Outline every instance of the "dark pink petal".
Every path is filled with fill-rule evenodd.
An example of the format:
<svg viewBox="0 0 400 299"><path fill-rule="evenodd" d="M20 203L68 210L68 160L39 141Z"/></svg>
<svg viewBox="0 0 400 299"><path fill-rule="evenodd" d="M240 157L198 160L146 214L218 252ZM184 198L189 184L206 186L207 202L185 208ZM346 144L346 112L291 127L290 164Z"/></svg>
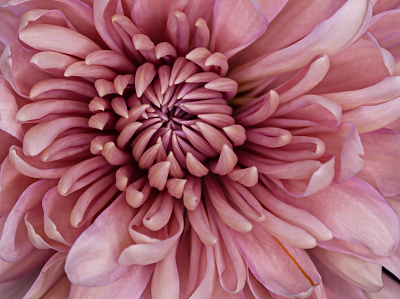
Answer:
<svg viewBox="0 0 400 299"><path fill-rule="evenodd" d="M400 133L389 129L382 129L380 130L360 135L365 152L363 159L365 163L364 167L357 176L373 186L384 196L393 196L400 193L400 172L399 174L400 162Z"/></svg>
<svg viewBox="0 0 400 299"><path fill-rule="evenodd" d="M228 58L244 48L263 34L267 27L267 19L258 6L258 5L249 1L244 1L240 0L235 2L231 0L216 0L213 17L213 25L211 35L210 49L214 52L220 52L226 55Z"/></svg>
<svg viewBox="0 0 400 299"><path fill-rule="evenodd" d="M253 231L245 233L232 232L234 238L250 270L261 284L270 291L286 297L293 296L305 297L312 292L315 287L322 281L318 273L309 262L305 261L303 257L306 253L302 250L283 244L264 231L258 224L253 226Z"/></svg>
<svg viewBox="0 0 400 299"><path fill-rule="evenodd" d="M89 287L72 285L70 294L70 298L112 298L110 297L125 298L140 299L151 278L154 267L153 265L144 266L132 265L128 269L121 278L110 284L104 286L94 287Z"/></svg>
<svg viewBox="0 0 400 299"><path fill-rule="evenodd" d="M69 279L74 284L80 286L102 286L107 285L115 281L124 275L128 268L127 266L118 264L118 258L121 251L131 243L127 227L133 216L133 210L125 201L125 195L120 195L106 210L102 212L91 226L82 233L72 247L67 257L65 269ZM116 221L116 215L118 215L118 221Z"/></svg>

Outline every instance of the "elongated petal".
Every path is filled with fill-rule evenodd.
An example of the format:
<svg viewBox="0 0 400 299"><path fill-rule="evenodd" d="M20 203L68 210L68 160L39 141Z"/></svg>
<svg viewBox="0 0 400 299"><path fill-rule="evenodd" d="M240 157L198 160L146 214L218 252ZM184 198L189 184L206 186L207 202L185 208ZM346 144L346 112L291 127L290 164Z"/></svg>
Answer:
<svg viewBox="0 0 400 299"><path fill-rule="evenodd" d="M130 242L127 227L133 215L133 210L127 204L122 194L113 204L106 209L84 233L82 233L71 249L68 255L65 268L69 279L73 284L80 286L103 286L111 283L117 280L128 270L127 266L118 264L118 255ZM118 216L118 221L114 221L117 214Z"/></svg>

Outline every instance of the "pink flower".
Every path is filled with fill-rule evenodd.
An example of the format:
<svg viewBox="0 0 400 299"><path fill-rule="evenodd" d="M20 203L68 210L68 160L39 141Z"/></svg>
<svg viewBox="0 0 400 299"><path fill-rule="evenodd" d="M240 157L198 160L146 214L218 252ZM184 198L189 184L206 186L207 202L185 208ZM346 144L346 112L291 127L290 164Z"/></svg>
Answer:
<svg viewBox="0 0 400 299"><path fill-rule="evenodd" d="M393 298L399 294L400 286L382 271L382 266L400 278L400 85L399 0L317 0L311 1L289 0L135 0L2 0L0 10L0 117L1 161L0 223L2 228L0 243L0 298L270 298Z"/></svg>

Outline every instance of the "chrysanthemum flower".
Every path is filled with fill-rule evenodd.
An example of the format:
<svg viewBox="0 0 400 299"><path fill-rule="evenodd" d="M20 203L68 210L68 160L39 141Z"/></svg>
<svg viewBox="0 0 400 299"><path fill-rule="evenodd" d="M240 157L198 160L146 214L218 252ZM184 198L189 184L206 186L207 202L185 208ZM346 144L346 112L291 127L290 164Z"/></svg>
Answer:
<svg viewBox="0 0 400 299"><path fill-rule="evenodd" d="M382 267L400 277L399 227L400 201L400 50L400 0L185 0L2 0L0 11L0 137L1 181L0 204L0 298L7 298L263 298L393 298L400 293L400 286L382 271Z"/></svg>

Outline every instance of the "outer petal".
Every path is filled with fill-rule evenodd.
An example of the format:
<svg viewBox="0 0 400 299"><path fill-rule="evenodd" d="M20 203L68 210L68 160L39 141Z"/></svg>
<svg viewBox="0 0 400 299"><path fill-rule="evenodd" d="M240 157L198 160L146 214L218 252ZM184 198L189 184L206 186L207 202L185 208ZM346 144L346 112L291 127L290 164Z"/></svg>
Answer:
<svg viewBox="0 0 400 299"><path fill-rule="evenodd" d="M370 19L372 11L370 1L362 0L350 0L345 3L332 17L316 26L314 30L307 36L303 39L284 49L262 57L250 63L236 69L232 72L231 77L238 82L246 82L268 76L271 76L297 69L306 65L316 56L321 54L334 55L348 46L365 31Z"/></svg>
<svg viewBox="0 0 400 299"><path fill-rule="evenodd" d="M287 297L294 296L306 296L312 292L316 285L321 282L318 272L309 264L304 260L302 255L306 253L299 249L290 247L283 244L263 230L259 225L254 225L252 231L245 233L240 233L231 231L241 252L251 271L259 282L263 284L267 289L279 295Z"/></svg>
<svg viewBox="0 0 400 299"><path fill-rule="evenodd" d="M143 266L133 265L123 274L123 276L114 282L108 285L99 287L81 287L83 286L72 285L69 297L70 299L93 298L101 299L114 298L121 298L140 299L150 280L154 269L154 265Z"/></svg>
<svg viewBox="0 0 400 299"><path fill-rule="evenodd" d="M385 256L392 255L398 246L399 242L399 221L396 214L376 190L362 180L353 178L341 184L333 184L316 194L303 199L290 199L288 196L281 192L277 194L279 198L286 200L295 206L305 209L322 221L332 232L334 237L350 242L363 245L376 255ZM276 187L269 186L273 188L274 192L279 191Z"/></svg>
<svg viewBox="0 0 400 299"><path fill-rule="evenodd" d="M357 176L370 184L374 187L384 196L393 196L400 193L400 141L400 132L387 129L383 129L365 134L361 134L361 139L365 152L364 158L365 165L361 171Z"/></svg>
<svg viewBox="0 0 400 299"><path fill-rule="evenodd" d="M332 271L344 279L349 281L361 288L368 291L377 292L383 287L381 276L382 272L382 267L377 264L369 262L354 256L337 252L326 250L318 247L311 250L314 255L326 266Z"/></svg>
<svg viewBox="0 0 400 299"><path fill-rule="evenodd" d="M91 226L81 234L72 247L68 255L65 269L70 281L74 284L80 286L103 286L111 283L117 280L128 270L128 266L118 265L118 257L122 250L131 242L128 231L128 225L133 215L133 209L126 203L124 194L121 194L106 210L102 212Z"/></svg>
<svg viewBox="0 0 400 299"><path fill-rule="evenodd" d="M2 29L0 33L0 53L4 49L4 45L8 42L8 39L12 38L16 38L17 34L16 34L18 29L19 21L18 17L14 15L11 11L6 8L0 8L0 26Z"/></svg>
<svg viewBox="0 0 400 299"><path fill-rule="evenodd" d="M396 281L391 278L391 277L384 273L382 273L383 286L382 290L376 293L369 292L365 292L368 298L371 299L377 299L388 298L386 299L394 298L400 294L400 284Z"/></svg>
<svg viewBox="0 0 400 299"><path fill-rule="evenodd" d="M214 8L212 33L210 47L213 52L221 52L229 58L236 53L251 43L264 33L267 27L267 20L259 7L255 1L239 0L216 0Z"/></svg>
<svg viewBox="0 0 400 299"><path fill-rule="evenodd" d="M3 229L0 241L0 256L4 261L11 262L15 262L23 258L32 252L35 249L29 239L23 219L27 211L31 209L36 205L40 203L43 197L48 190L56 184L56 180L40 180L29 186L21 195L8 216Z"/></svg>
<svg viewBox="0 0 400 299"><path fill-rule="evenodd" d="M22 126L16 122L16 115L18 110L17 97L11 90L10 86L4 79L0 79L0 130L2 130L13 136L19 140L22 141L24 133Z"/></svg>
<svg viewBox="0 0 400 299"><path fill-rule="evenodd" d="M25 293L24 299L29 299L42 298L42 296L47 293L47 291L57 283L64 274L64 266L66 257L66 253L57 252L49 259L40 272L38 277L32 286L26 294Z"/></svg>

